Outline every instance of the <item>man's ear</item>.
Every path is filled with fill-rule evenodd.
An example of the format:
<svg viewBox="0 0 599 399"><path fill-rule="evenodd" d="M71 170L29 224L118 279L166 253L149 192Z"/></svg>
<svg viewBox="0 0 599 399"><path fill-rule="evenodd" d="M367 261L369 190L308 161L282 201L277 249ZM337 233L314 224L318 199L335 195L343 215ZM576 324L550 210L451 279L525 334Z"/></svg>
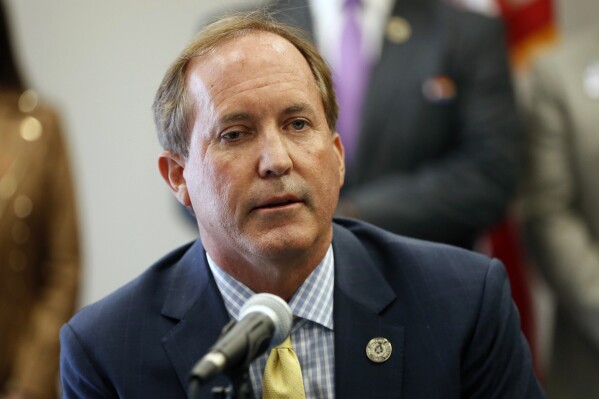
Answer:
<svg viewBox="0 0 599 399"><path fill-rule="evenodd" d="M344 147L342 141L337 131L333 135L333 144L335 148L338 160L339 173L340 181L340 186L343 186L345 177L345 160Z"/></svg>
<svg viewBox="0 0 599 399"><path fill-rule="evenodd" d="M181 156L170 151L163 151L159 154L158 165L161 175L167 184L171 189L180 203L185 206L191 206L191 202L187 187L186 181L183 173L185 168L185 159Z"/></svg>

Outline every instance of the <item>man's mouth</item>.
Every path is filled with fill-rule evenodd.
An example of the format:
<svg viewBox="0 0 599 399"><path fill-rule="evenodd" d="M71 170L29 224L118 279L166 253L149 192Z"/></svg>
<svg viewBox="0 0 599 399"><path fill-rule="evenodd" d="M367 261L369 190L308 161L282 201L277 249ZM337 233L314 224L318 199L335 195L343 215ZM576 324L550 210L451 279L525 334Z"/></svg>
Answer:
<svg viewBox="0 0 599 399"><path fill-rule="evenodd" d="M261 203L254 208L255 210L262 209L273 209L280 208L299 203L303 202L298 198L294 196L285 196L283 197L271 198Z"/></svg>
<svg viewBox="0 0 599 399"><path fill-rule="evenodd" d="M273 208L283 206L297 202L298 201L286 200L288 201L273 202L273 203L266 204L261 208Z"/></svg>

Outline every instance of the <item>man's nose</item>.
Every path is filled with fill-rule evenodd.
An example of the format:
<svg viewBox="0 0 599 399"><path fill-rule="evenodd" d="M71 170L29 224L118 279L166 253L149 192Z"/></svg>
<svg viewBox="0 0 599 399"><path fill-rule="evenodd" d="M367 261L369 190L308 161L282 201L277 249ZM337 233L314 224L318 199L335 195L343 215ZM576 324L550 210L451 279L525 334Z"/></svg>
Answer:
<svg viewBox="0 0 599 399"><path fill-rule="evenodd" d="M261 152L259 164L259 173L261 177L281 176L289 172L292 168L293 164L290 156L289 149L290 144L285 137L285 133L277 129L271 128L268 131L264 132L261 142Z"/></svg>

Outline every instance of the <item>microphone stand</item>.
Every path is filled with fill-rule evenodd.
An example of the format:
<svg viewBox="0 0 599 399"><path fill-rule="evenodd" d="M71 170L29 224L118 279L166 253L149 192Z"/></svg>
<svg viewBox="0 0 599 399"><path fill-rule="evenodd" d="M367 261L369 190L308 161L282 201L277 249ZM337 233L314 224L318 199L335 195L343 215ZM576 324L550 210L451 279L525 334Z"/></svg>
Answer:
<svg viewBox="0 0 599 399"><path fill-rule="evenodd" d="M249 366L235 368L223 374L230 380L230 383L226 385L216 386L211 389L211 399L250 399ZM199 395L200 391L200 379L193 377L192 378L189 384L189 391L190 399L201 399Z"/></svg>

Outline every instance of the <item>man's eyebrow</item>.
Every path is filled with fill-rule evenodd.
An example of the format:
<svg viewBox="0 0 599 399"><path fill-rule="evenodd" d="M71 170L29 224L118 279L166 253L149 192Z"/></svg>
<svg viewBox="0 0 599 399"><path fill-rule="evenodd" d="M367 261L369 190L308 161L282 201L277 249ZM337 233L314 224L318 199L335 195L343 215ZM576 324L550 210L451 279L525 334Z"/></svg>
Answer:
<svg viewBox="0 0 599 399"><path fill-rule="evenodd" d="M316 112L314 108L311 104L305 103L294 103L283 109L282 114L285 115L292 115L300 113L307 113L313 116ZM243 112L233 112L228 114L223 115L218 121L220 125L232 123L232 122L247 121L252 119L252 117L249 113Z"/></svg>
<svg viewBox="0 0 599 399"><path fill-rule="evenodd" d="M284 109L283 112L284 115L290 115L300 113L308 113L313 116L316 112L313 106L307 103L297 103L289 106Z"/></svg>
<svg viewBox="0 0 599 399"><path fill-rule="evenodd" d="M224 125L222 124L227 124L232 122L245 121L250 120L251 118L249 114L244 112L234 112L222 116L219 120L219 124Z"/></svg>

